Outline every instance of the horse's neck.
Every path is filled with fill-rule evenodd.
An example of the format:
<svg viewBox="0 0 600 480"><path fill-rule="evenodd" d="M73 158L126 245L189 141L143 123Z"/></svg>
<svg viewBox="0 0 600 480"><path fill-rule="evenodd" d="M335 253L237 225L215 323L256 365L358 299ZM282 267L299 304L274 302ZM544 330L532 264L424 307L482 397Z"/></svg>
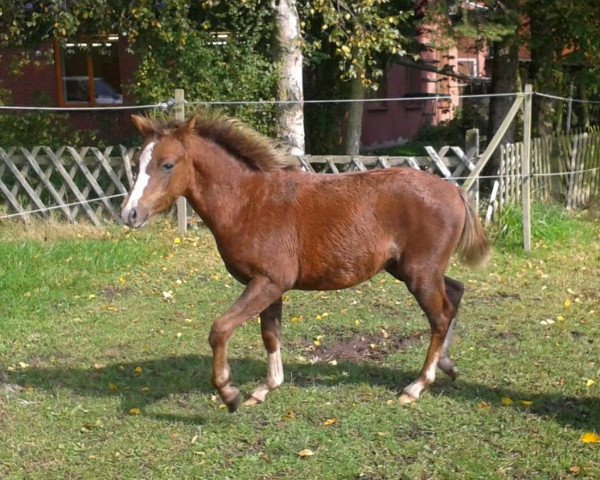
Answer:
<svg viewBox="0 0 600 480"><path fill-rule="evenodd" d="M189 202L208 227L213 231L227 229L234 226L239 216L249 199L247 190L250 177L257 175L219 147L202 140L196 147L198 153L194 158L195 177L187 196Z"/></svg>

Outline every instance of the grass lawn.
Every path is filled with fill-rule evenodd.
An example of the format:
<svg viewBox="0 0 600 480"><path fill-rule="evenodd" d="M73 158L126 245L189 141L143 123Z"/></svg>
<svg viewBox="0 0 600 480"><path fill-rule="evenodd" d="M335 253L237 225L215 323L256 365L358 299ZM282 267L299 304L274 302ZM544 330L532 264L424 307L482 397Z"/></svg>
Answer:
<svg viewBox="0 0 600 480"><path fill-rule="evenodd" d="M467 285L453 351L461 375L455 383L440 374L436 383L414 406L400 406L396 399L404 386L415 378L422 364L428 342L428 324L405 287L384 274L356 288L337 292L289 292L284 306L283 345L285 383L261 405L226 413L210 384L211 353L206 339L212 320L238 296L242 288L226 273L209 232L199 228L181 240L170 226L160 221L143 231L36 225L32 230L12 222L0 225L0 478L5 479L283 479L435 479L600 478L600 445L592 434L600 434L600 223L597 218L534 215L535 250L526 256L515 245L514 227L496 230L498 241L490 267L474 272L454 264L449 274ZM253 320L237 330L229 350L234 381L246 395L264 379L266 366L258 322Z"/></svg>

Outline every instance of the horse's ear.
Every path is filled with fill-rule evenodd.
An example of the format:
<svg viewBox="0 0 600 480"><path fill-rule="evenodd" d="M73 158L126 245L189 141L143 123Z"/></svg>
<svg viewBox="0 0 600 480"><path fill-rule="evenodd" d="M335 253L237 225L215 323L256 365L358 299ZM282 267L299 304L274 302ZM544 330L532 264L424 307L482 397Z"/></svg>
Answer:
<svg viewBox="0 0 600 480"><path fill-rule="evenodd" d="M178 127L176 133L182 139L189 135L193 134L195 128L196 118L197 117L193 116Z"/></svg>
<svg viewBox="0 0 600 480"><path fill-rule="evenodd" d="M145 137L149 137L155 133L155 128L153 122L149 118L139 115L132 115L131 118L133 123L139 132Z"/></svg>

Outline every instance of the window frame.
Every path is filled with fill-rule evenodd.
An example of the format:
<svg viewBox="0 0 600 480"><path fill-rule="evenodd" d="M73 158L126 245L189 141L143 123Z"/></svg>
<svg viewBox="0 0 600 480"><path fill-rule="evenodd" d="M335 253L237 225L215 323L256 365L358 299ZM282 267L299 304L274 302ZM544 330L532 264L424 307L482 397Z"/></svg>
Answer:
<svg viewBox="0 0 600 480"><path fill-rule="evenodd" d="M100 107L104 108L113 106L117 107L121 104L108 104L96 102L95 87L95 77L93 61L91 50L86 50L86 68L88 80L88 85L89 97L88 101L67 101L66 98L64 68L64 52L65 46L56 37L54 40L54 54L55 74L57 93L57 100L58 106L63 108L76 107L92 107L90 108ZM115 35L98 35L94 36L78 36L73 42L89 44L115 42L117 43L117 57L119 53L118 45L119 39L114 40ZM120 70L120 61L119 63L119 72Z"/></svg>

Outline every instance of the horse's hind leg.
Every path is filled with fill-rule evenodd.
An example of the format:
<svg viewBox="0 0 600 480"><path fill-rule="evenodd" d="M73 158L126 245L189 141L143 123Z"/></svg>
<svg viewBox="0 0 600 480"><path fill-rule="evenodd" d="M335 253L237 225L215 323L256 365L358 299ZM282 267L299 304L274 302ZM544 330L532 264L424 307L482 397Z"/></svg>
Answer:
<svg viewBox="0 0 600 480"><path fill-rule="evenodd" d="M261 333L264 345L267 352L267 373L266 382L254 390L250 398L244 404L250 406L264 402L268 393L282 384L284 379L283 369L280 350L280 331L282 312L282 299L280 298L266 309L260 314L261 328Z"/></svg>
<svg viewBox="0 0 600 480"><path fill-rule="evenodd" d="M445 356L445 350L448 346L446 340L455 312L454 304L446 293L446 283L443 276L433 276L427 272L416 272L410 275L400 271L395 267L391 267L387 271L405 282L409 290L414 296L425 313L429 321L431 330L431 338L425 361L418 378L405 388L399 399L400 403L411 403L418 399L423 390L434 382L437 368L441 359ZM441 363L450 370L448 362L452 363L449 359L445 360Z"/></svg>
<svg viewBox="0 0 600 480"><path fill-rule="evenodd" d="M441 356L438 365L439 368L453 380L455 380L458 374L458 370L449 355L448 350L452 342L453 332L456 327L456 324L458 320L458 310L460 302L464 292L464 286L460 282L448 277L444 277L445 290L447 296L454 308L454 317L451 321L447 334L442 347Z"/></svg>

